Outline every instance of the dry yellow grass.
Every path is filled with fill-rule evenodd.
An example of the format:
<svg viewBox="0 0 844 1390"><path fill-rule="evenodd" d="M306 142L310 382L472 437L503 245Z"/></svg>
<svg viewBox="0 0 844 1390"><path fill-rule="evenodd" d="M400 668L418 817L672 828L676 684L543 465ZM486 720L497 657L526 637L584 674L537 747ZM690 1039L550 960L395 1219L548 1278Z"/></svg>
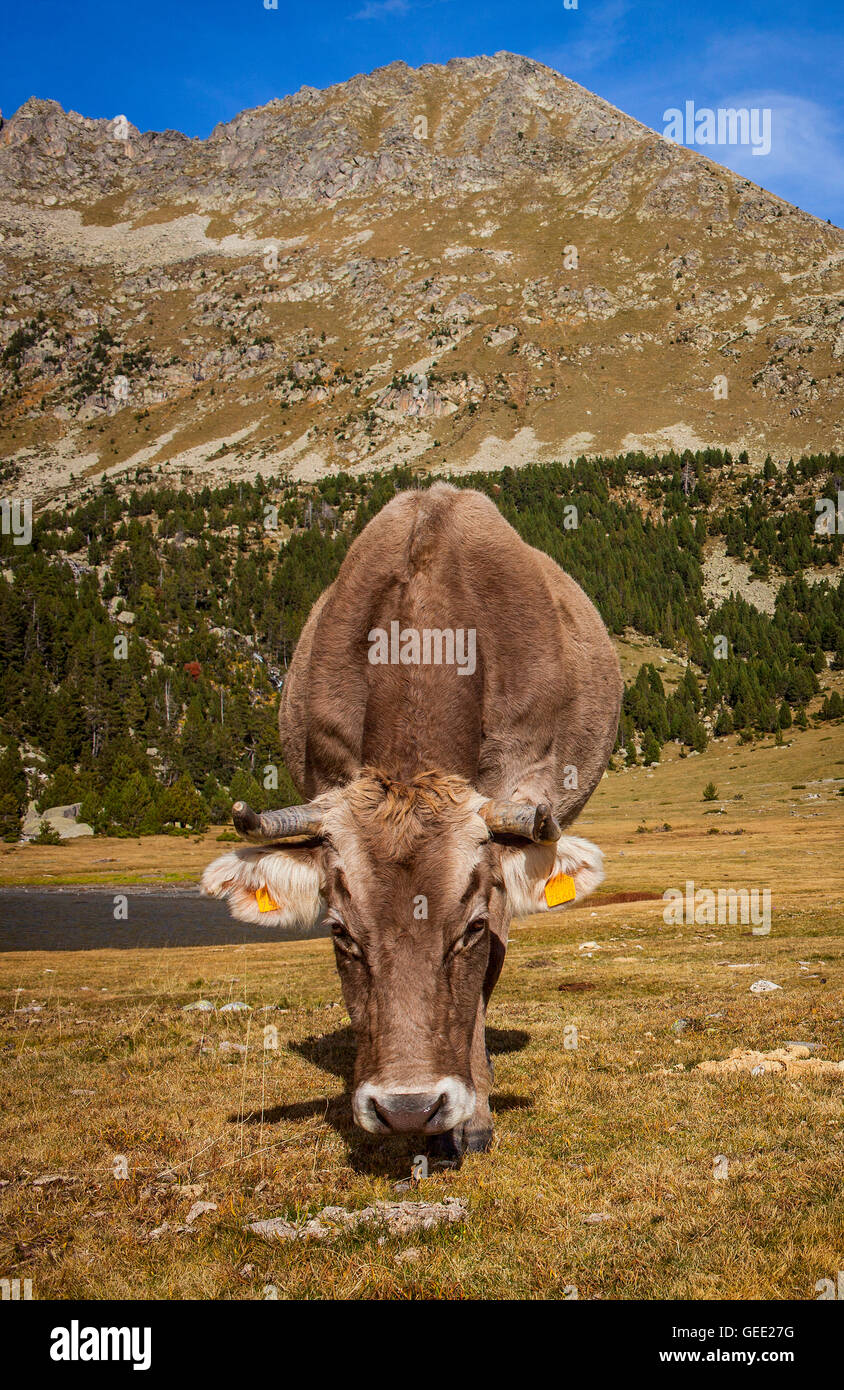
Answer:
<svg viewBox="0 0 844 1390"><path fill-rule="evenodd" d="M0 885L37 884L48 886L58 884L83 884L196 882L199 874L215 853L223 853L223 847L218 844L219 827L202 834L186 838L179 836L153 836L136 839L119 839L107 837L83 837L55 846L31 844L0 844Z"/></svg>
<svg viewBox="0 0 844 1390"><path fill-rule="evenodd" d="M494 1151L467 1159L459 1172L433 1172L417 1194L433 1201L453 1193L469 1201L466 1223L401 1240L340 1233L326 1242L271 1245L243 1229L249 1217L307 1217L329 1203L351 1208L403 1197L393 1185L409 1175L414 1141L377 1142L352 1129L345 1084L353 1053L329 941L198 949L7 954L0 962L0 1002L4 1054L0 1272L32 1280L34 1297L261 1298L269 1285L282 1297L568 1297L617 1299L816 1298L815 1284L844 1268L844 1090L834 1076L703 1074L693 1067L741 1046L767 1051L793 1039L815 1043L822 1058L844 1057L844 923L840 912L843 799L825 777L840 776L841 728L808 732L787 749L718 747L701 757L606 779L579 827L609 854L607 893L696 886L772 887L771 935L754 937L749 926L665 926L660 901L596 904L515 924L507 964L490 1013L490 1039L496 1062ZM193 870L219 849L210 837L202 844L157 841L150 851L178 850ZM183 1013L184 1004L200 998L249 1002L250 1014ZM145 844L93 842L103 855L131 852L138 868ZM217 1203L188 1230L178 1230L196 1198ZM703 804L701 787L712 778L725 800ZM754 996L748 986L763 977L782 990ZM636 833L641 819L672 831ZM126 1158L128 1179L113 1176L117 1157ZM277 1047L263 1046L266 1027L277 1029ZM714 1176L718 1157L727 1158L726 1179ZM219 1051L223 1040L249 1049Z"/></svg>

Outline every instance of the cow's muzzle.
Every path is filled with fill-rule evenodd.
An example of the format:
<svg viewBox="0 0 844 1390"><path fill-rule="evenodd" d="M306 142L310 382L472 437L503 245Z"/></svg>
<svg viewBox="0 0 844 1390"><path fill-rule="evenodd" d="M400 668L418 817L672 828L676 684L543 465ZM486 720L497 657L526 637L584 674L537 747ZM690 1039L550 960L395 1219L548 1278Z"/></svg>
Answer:
<svg viewBox="0 0 844 1390"><path fill-rule="evenodd" d="M473 1112L475 1103L474 1091L456 1077L445 1077L423 1090L412 1090L408 1088L374 1085L366 1081L358 1086L353 1096L353 1110L356 1123L370 1133L418 1133L435 1134L447 1132L468 1119Z"/></svg>

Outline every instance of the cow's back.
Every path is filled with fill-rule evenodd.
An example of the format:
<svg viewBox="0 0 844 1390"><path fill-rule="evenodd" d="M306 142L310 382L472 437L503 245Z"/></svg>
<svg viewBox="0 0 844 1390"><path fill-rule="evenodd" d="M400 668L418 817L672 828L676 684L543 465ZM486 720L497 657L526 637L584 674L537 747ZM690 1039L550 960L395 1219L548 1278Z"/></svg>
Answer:
<svg viewBox="0 0 844 1390"><path fill-rule="evenodd" d="M400 494L373 519L352 545L336 581L315 605L300 639L285 685L280 716L282 742L290 771L306 797L349 779L364 764L375 764L400 779L431 768L459 773L488 795L550 799L566 820L576 814L602 774L615 739L621 688L617 659L598 614L581 589L546 556L525 544L485 495L438 484L428 490ZM370 664L372 630L388 633L397 621L400 629L476 631L476 669L463 675L458 664Z"/></svg>

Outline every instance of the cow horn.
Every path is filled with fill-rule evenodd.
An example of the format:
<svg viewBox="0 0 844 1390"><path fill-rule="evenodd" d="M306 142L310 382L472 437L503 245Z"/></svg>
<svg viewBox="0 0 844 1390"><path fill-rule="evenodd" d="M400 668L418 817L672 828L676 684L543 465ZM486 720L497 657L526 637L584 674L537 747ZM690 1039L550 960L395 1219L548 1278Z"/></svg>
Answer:
<svg viewBox="0 0 844 1390"><path fill-rule="evenodd" d="M254 844L271 844L295 838L317 838L322 832L322 810L313 803L292 806L258 814L244 802L237 801L232 808L232 816L235 829L241 837Z"/></svg>
<svg viewBox="0 0 844 1390"><path fill-rule="evenodd" d="M562 831L548 803L539 804L489 800L480 807L480 814L490 828L491 834L506 834L543 844L556 843Z"/></svg>

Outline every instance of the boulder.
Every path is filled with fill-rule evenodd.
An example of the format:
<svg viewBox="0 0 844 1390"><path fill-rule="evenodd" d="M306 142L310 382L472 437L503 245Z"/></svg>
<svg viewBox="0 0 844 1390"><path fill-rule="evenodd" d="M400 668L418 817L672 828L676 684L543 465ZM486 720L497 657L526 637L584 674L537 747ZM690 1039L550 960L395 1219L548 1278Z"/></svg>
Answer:
<svg viewBox="0 0 844 1390"><path fill-rule="evenodd" d="M62 841L94 834L93 828L88 824L77 820L81 807L80 803L51 807L42 812L38 812L33 801L29 807L23 824L22 835L24 839L36 839L39 834L42 821L46 821L60 836Z"/></svg>

